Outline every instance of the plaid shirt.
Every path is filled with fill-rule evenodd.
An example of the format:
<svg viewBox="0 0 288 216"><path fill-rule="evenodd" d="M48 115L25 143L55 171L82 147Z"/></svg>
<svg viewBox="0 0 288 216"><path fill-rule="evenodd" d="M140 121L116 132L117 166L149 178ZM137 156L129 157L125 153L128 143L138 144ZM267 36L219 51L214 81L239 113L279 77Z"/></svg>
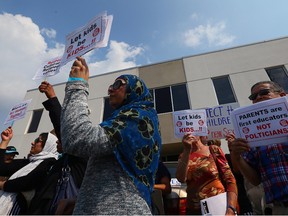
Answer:
<svg viewBox="0 0 288 216"><path fill-rule="evenodd" d="M249 152L242 154L242 156L246 162L259 172L264 189L265 193L266 203L271 203L277 201L284 202L288 202L288 143L283 144L274 144L266 146L262 146L254 148L252 148Z"/></svg>

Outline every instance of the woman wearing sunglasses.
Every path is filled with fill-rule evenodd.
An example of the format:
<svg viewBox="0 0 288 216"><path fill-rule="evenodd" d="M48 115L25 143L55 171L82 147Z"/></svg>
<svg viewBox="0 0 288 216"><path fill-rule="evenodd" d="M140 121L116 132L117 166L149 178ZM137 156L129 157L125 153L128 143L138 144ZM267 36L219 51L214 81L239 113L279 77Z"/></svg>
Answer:
<svg viewBox="0 0 288 216"><path fill-rule="evenodd" d="M155 174L157 169L161 146L161 139L159 130L157 113L153 107L153 101L148 89L142 80L134 75L123 75L117 78L113 84L109 86L108 90L110 105L115 109L111 116L99 125L93 126L91 121L88 116L88 85L89 69L84 59L78 56L70 71L70 78L66 85L66 92L61 117L61 129L63 150L70 154L83 157L89 157L87 168L73 214L91 214L136 215L151 214L151 193L153 190Z"/></svg>
<svg viewBox="0 0 288 216"><path fill-rule="evenodd" d="M40 186L50 168L55 163L58 156L56 145L57 137L50 133L41 133L31 144L31 148L28 159L15 159L10 163L4 163L4 155L6 148L13 136L13 131L12 127L9 127L1 133L2 140L0 144L0 176L9 176L8 180L0 181L0 200L1 206L0 211L0 215L5 215L9 214L13 215L22 214L26 214L27 202L31 199L30 195L33 194L33 190Z"/></svg>

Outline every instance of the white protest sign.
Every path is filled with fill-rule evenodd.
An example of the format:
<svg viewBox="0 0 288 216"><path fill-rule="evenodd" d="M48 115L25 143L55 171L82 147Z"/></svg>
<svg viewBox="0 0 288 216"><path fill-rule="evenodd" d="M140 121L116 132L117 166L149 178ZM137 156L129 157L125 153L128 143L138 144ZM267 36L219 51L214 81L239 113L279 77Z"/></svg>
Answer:
<svg viewBox="0 0 288 216"><path fill-rule="evenodd" d="M20 119L24 118L25 115L29 104L32 100L32 99L25 101L18 104L11 108L11 109L7 118L6 119L4 124L6 124L10 122L13 122Z"/></svg>
<svg viewBox="0 0 288 216"><path fill-rule="evenodd" d="M233 110L239 107L239 103L228 103L230 104L225 104L217 106L210 108L206 108L207 125L208 131L208 138L209 140L216 139L220 139L225 138L227 134L234 133L234 129L230 115Z"/></svg>
<svg viewBox="0 0 288 216"><path fill-rule="evenodd" d="M207 136L208 131L207 133L206 117L206 113L205 109L200 109L202 110L188 110L178 111L173 113L174 129L174 133L175 137L182 138L185 133L190 133L197 136Z"/></svg>
<svg viewBox="0 0 288 216"><path fill-rule="evenodd" d="M57 57L53 59L45 62L42 65L36 73L32 79L34 80L41 79L45 79L47 77L57 75L55 74L59 73L61 60L61 57Z"/></svg>
<svg viewBox="0 0 288 216"><path fill-rule="evenodd" d="M208 216L219 215L225 215L227 208L227 192L225 192L211 197L200 200L201 210L202 215Z"/></svg>
<svg viewBox="0 0 288 216"><path fill-rule="evenodd" d="M279 143L288 142L288 104L287 97L282 97L263 101L249 106L236 109L231 113L232 121L234 126L235 134L237 138L245 138L249 143L251 147L273 144L274 143Z"/></svg>
<svg viewBox="0 0 288 216"><path fill-rule="evenodd" d="M68 62L74 59L78 56L82 56L83 55L94 48L105 47L107 46L111 28L113 17L112 15L107 16L106 12L104 12L98 16L94 18L84 26L79 28L66 36L66 44L64 52L62 59L61 65L65 65Z"/></svg>

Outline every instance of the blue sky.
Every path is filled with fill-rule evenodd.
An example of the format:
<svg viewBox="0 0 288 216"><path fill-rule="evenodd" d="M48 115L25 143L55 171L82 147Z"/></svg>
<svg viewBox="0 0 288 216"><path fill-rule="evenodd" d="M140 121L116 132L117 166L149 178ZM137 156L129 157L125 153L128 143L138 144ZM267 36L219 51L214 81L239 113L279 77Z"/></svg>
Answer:
<svg viewBox="0 0 288 216"><path fill-rule="evenodd" d="M114 15L108 47L93 50L85 55L90 67L90 75L94 75L127 68L155 63L237 46L288 36L287 22L288 18L288 1L284 0L233 0L110 0L83 0L79 1L71 0L0 0L0 71L1 75L0 86L0 131L7 127L3 125L11 107L21 102L27 91L38 87L41 81L33 81L32 78L45 59L51 59L63 53L65 44L65 36L79 27L83 26L94 17L104 11L109 15ZM51 84L66 82L71 64L67 63L56 76L48 79Z"/></svg>

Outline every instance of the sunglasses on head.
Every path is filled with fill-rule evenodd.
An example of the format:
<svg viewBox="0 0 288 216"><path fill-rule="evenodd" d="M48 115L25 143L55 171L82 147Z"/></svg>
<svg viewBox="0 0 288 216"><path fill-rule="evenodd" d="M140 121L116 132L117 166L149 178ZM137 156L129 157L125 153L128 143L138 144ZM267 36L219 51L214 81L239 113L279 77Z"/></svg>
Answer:
<svg viewBox="0 0 288 216"><path fill-rule="evenodd" d="M274 90L268 89L262 89L256 93L251 94L248 98L253 101L254 100L259 96L257 95L262 96L267 95Z"/></svg>
<svg viewBox="0 0 288 216"><path fill-rule="evenodd" d="M123 80L119 80L121 79L117 80L113 83L113 84L109 86L108 91L111 90L115 90L119 89L122 85L126 85L126 82Z"/></svg>

